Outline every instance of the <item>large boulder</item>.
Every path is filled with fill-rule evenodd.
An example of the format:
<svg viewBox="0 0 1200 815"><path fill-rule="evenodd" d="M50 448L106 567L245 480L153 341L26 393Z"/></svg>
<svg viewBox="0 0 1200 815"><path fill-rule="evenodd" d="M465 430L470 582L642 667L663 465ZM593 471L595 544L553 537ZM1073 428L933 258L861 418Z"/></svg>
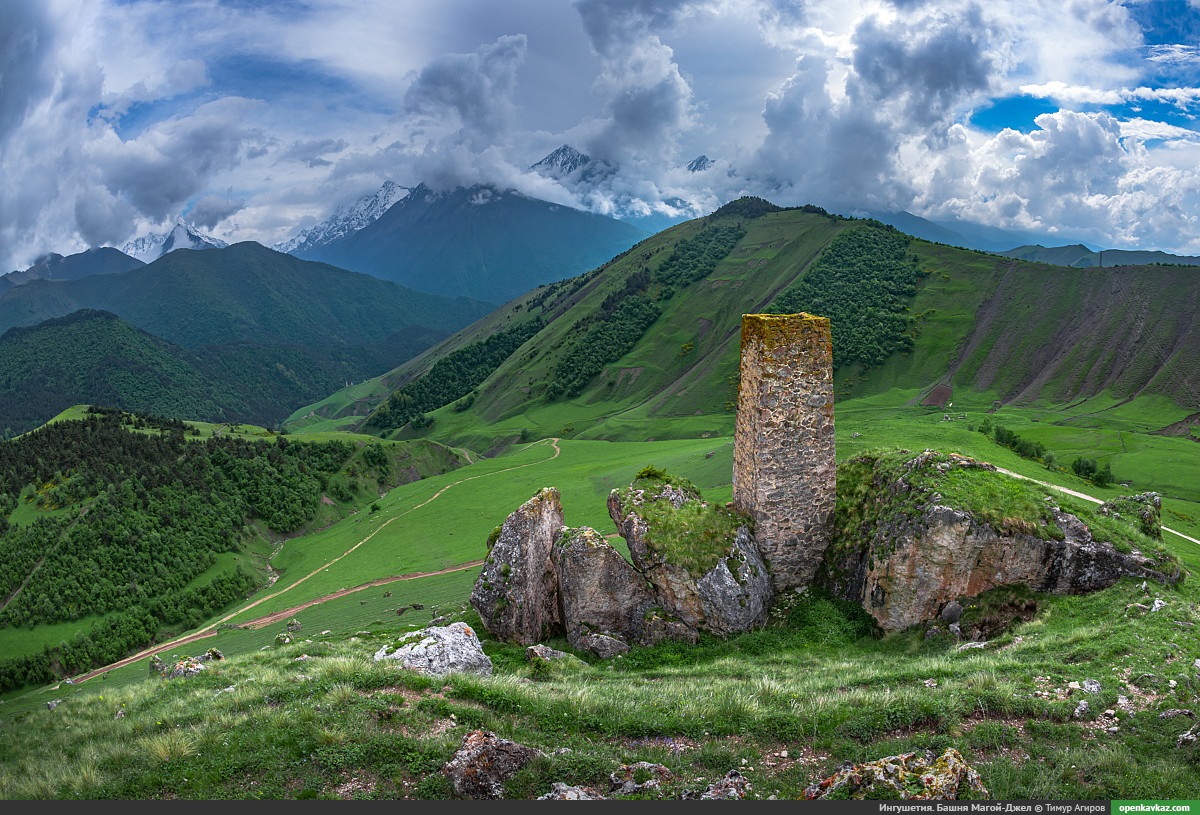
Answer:
<svg viewBox="0 0 1200 815"><path fill-rule="evenodd" d="M770 577L748 527L748 522L726 507L709 506L693 485L649 468L643 471L629 488L611 491L608 501L609 514L627 543L633 563L653 587L660 607L686 627L722 635L748 630L765 623L773 593Z"/></svg>
<svg viewBox="0 0 1200 815"><path fill-rule="evenodd" d="M548 486L508 516L500 528L474 586L470 601L488 632L498 640L530 646L558 633L562 626L559 608L557 579L551 562L551 550L563 523L563 511L558 490Z"/></svg>
<svg viewBox="0 0 1200 815"><path fill-rule="evenodd" d="M575 649L586 648L592 641L590 635L600 634L629 643L636 643L641 638L645 613L655 602L654 592L642 575L594 529L586 527L572 529L564 527L550 555L558 582L560 602L568 640Z"/></svg>
<svg viewBox="0 0 1200 815"><path fill-rule="evenodd" d="M382 647L374 655L374 661L395 660L404 668L439 677L452 673L470 673L486 676L492 675L492 662L484 651L476 633L465 622L455 622L445 626L435 626L406 634L393 643Z"/></svg>
<svg viewBox="0 0 1200 815"><path fill-rule="evenodd" d="M774 594L770 578L753 537L746 526L740 526L729 550L716 566L697 581L697 591L706 620L703 627L710 632L724 635L753 629L765 624Z"/></svg>
<svg viewBox="0 0 1200 815"><path fill-rule="evenodd" d="M819 579L834 595L860 602L885 631L895 631L936 618L949 601L972 597L1001 586L1024 586L1035 591L1059 594L1080 594L1109 587L1125 575L1168 582L1178 579L1178 565L1162 563L1137 552L1120 552L1112 543L1094 540L1088 526L1076 516L1061 510L1049 496L1038 496L1033 486L997 472L993 466L965 457L926 452L902 462L864 455L848 463L847 482L859 479L863 497L859 506L841 518ZM952 504L942 492L959 494L964 479L972 480L976 493L986 495L1027 490L1023 506L1038 506L1036 517L1014 515L988 519L979 510Z"/></svg>

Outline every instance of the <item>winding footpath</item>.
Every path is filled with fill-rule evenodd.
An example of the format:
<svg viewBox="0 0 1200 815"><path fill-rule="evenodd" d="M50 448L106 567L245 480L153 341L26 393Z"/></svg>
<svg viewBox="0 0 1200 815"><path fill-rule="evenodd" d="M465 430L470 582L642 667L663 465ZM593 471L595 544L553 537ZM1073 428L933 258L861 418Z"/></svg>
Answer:
<svg viewBox="0 0 1200 815"><path fill-rule="evenodd" d="M554 452L549 458L463 478L448 484L423 502L387 519L369 534L343 553L283 588L262 597L188 635L159 644L116 662L75 677L72 682L77 684L152 655L164 652L215 635L219 626L261 604L287 592L333 565L356 550L394 521L404 517L436 500L453 487L470 481L547 463L560 456L559 437L553 437L528 444L525 449L548 442ZM287 619L302 610L370 588L395 582L417 579L480 567L483 563L482 558L437 571L406 574L386 577L320 597L295 606L242 623L243 627L257 628ZM54 685L50 689L57 689L60 685Z"/></svg>
<svg viewBox="0 0 1200 815"><path fill-rule="evenodd" d="M1105 501L1089 495L1067 488L1045 482L1004 469L997 466L996 470L1007 475L1032 482L1096 504L1101 504ZM1195 544L1200 545L1200 540L1162 525L1161 529Z"/></svg>

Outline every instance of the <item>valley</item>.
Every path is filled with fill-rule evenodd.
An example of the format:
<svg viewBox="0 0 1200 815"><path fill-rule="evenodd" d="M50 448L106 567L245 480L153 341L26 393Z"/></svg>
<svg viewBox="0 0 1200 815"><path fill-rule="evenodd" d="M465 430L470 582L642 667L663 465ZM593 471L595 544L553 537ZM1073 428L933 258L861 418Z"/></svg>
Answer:
<svg viewBox="0 0 1200 815"><path fill-rule="evenodd" d="M1155 716L1166 705L1193 705L1200 682L1186 668L1200 656L1194 579L1149 590L1171 610L1157 618L1128 611L1151 595L1129 579L1093 595L1064 597L1000 590L972 600L966 614L993 633L975 654L916 629L880 637L858 609L815 593L783 599L766 628L724 639L706 636L694 647L668 642L607 662L589 656L575 669L535 678L519 646L484 640L498 674L490 679L405 677L372 663L371 654L400 633L453 619L480 625L467 602L494 529L542 487L558 488L569 526L591 526L627 555L607 510L606 497L649 465L691 480L711 503L730 501L741 314L816 309L833 314L836 459L890 449L956 452L1094 503L1149 490L1160 495L1164 546L1190 576L1200 567L1200 407L1196 269L1179 267L1072 268L1039 264L921 241L874 221L744 199L645 239L590 271L536 287L496 308L485 303L386 371L337 389L263 425L187 414L158 425L135 415L155 405L144 386L126 397L116 433L146 434L165 450L243 440L248 477L230 475L247 497L226 552L195 562L182 586L194 592L239 569L257 588L147 622L154 634L117 659L65 669L61 652L46 663L54 679L8 683L2 725L22 733L49 727L44 749L25 740L0 752L0 792L20 796L247 796L254 776L264 797L331 797L342 773L367 778L376 797L448 797L439 771L469 725L506 731L547 751L571 745L579 760L556 756L512 782L510 797L545 793L552 779L599 785L615 763L663 761L680 773L675 792L740 766L762 796L794 797L845 762L911 749L960 748L997 797L1137 797L1153 774L1173 793L1187 789L1195 759L1168 746L1177 734ZM89 488L91 462L45 455L11 470L6 529L70 518L86 529L104 490ZM299 331L352 334L362 344L410 315L454 312L442 299L386 316L327 302L295 284L283 299L300 320L269 322L278 294L247 302L241 330L264 341L295 342ZM219 395L198 356L214 336L177 306L136 318L156 321L140 352L190 361L159 393ZM0 627L0 653L31 660L120 617L119 604L74 618ZM170 703L147 672L152 652L173 660L213 648L224 654L212 677L191 680L210 700ZM239 252L263 263L279 253L234 245L152 262L200 284ZM97 758L82 780L31 769L61 744L69 720ZM316 469L287 476L303 488L276 497L268 462L308 449L336 451ZM12 302L69 315L79 299L36 299L38 280L0 300L0 315L18 315ZM1104 685L1101 709L1079 723L1067 684L1096 675ZM140 748L122 753L104 733L116 698ZM156 761L148 739L190 734L193 746ZM95 416L85 402L31 435ZM1082 459L1107 469L1111 483L1087 480L1071 468ZM1115 708L1130 726L1108 734L1103 707ZM37 332L97 320L86 314L39 325ZM50 549L18 559L33 575ZM312 788L289 766L313 763ZM288 760L265 769L264 756L279 749ZM303 625L297 637L279 639L291 619ZM304 513L286 519L267 510L283 505ZM136 316L100 315L104 328ZM163 484L184 476L163 463ZM5 606L24 591L10 580ZM35 335L19 326L4 341ZM284 748L261 733L286 733Z"/></svg>

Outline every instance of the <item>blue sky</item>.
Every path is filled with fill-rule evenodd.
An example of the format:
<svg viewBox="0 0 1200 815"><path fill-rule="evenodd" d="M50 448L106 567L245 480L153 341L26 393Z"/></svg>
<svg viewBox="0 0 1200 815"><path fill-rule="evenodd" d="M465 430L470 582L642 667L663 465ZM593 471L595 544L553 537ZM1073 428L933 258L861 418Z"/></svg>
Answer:
<svg viewBox="0 0 1200 815"><path fill-rule="evenodd" d="M0 271L27 267L39 254L121 243L186 217L225 241L279 242L389 179L405 186L491 183L599 213L698 216L741 194L754 194L785 205L815 203L836 211L905 210L933 219L958 219L1114 247L1200 253L1200 0L941 2L914 0L471 0L295 0L291 2L5 0L0 15ZM562 143L569 143L609 169L586 182L547 178L528 167ZM702 153L716 161L705 173L688 173L683 166Z"/></svg>

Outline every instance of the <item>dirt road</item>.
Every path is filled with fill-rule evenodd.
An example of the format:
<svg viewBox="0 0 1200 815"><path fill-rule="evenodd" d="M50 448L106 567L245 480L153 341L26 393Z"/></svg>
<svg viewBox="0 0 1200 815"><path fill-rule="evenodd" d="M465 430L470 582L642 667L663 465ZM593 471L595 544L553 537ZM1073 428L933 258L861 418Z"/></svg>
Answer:
<svg viewBox="0 0 1200 815"><path fill-rule="evenodd" d="M1074 490L1034 479L1002 468L997 467L997 471L1001 472L1014 477L1031 481L1038 484L1064 493L1093 503L1100 504L1104 503L1103 500L1094 497ZM1177 536L1200 546L1200 540L1164 526L1161 526L1163 531Z"/></svg>
<svg viewBox="0 0 1200 815"><path fill-rule="evenodd" d="M391 523L435 501L452 488L466 482L545 463L560 456L559 438L553 437L528 444L528 448L548 441L554 452L549 458L460 479L445 486L425 501L387 519L369 534L340 555L283 588L266 595L188 635L152 647L114 663L76 677L72 681L77 684L149 656L177 648L216 635L219 626L255 607L292 589L325 570L363 545ZM364 584L317 598L287 609L269 614L242 624L252 628L264 626L290 617L301 610L369 588L399 581L416 579L479 567L484 561L478 560L437 571L384 577Z"/></svg>
<svg viewBox="0 0 1200 815"><path fill-rule="evenodd" d="M305 609L367 589L396 582L417 579L460 571L481 566L484 560L476 560L442 570L386 577L320 597L290 608L260 617L242 624L241 627L258 628L284 620ZM89 672L73 679L76 684L114 669L130 664L148 656L177 648L218 634L215 627L218 623L199 631L150 648L112 664Z"/></svg>

